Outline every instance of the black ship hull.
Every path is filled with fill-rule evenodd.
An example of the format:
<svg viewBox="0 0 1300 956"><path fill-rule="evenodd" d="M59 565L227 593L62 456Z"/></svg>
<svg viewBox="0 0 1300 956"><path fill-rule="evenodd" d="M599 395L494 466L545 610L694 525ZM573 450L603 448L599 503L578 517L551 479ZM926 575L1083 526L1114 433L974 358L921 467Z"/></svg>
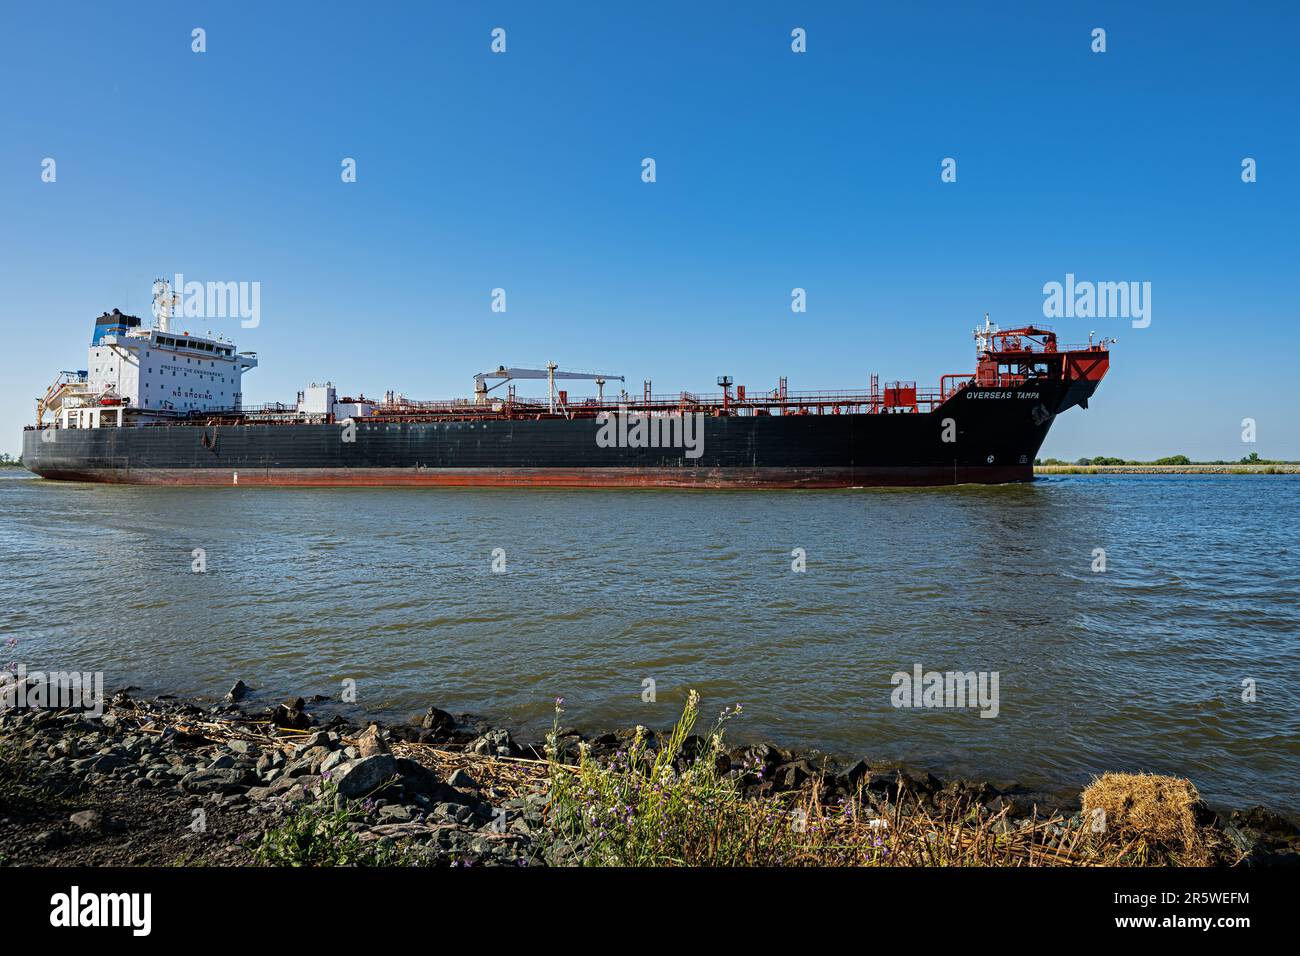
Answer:
<svg viewBox="0 0 1300 956"><path fill-rule="evenodd" d="M253 485L433 485L723 487L815 488L1015 482L1033 479L1032 464L1056 414L1075 404L1085 404L1097 381L1043 382L1004 388L965 386L932 412L837 414L700 416L696 447L607 447L597 437L603 423L593 418L491 419L448 421L367 421L321 424L164 424L84 429L28 429L24 436L24 464L36 474L53 479L124 483L240 486Z"/></svg>

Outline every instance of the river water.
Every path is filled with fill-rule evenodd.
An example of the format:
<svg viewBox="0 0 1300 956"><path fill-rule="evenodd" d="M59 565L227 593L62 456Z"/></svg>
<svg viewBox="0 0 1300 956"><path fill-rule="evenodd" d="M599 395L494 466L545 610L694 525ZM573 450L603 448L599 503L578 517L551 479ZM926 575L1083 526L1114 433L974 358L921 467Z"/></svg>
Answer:
<svg viewBox="0 0 1300 956"><path fill-rule="evenodd" d="M1056 790L1076 790L1104 769L1186 774L1214 804L1300 809L1300 478L1283 476L1061 476L1016 486L817 492L567 490L167 488L54 483L0 470L0 590L6 658L39 669L103 671L106 686L218 699L237 677L255 688L253 704L322 693L326 711L404 719L434 704L541 737L561 696L567 723L590 731L672 723L690 687L701 692L706 713L742 703L728 735L959 774ZM898 707L893 674L932 670L997 675L996 717L975 707ZM345 681L355 681L356 703L338 702Z"/></svg>

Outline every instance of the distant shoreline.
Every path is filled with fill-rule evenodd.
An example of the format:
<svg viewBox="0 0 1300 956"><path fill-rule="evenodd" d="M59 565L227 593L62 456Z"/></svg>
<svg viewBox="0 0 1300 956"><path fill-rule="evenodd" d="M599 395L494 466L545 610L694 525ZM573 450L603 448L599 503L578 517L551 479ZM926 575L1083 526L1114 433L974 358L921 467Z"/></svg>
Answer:
<svg viewBox="0 0 1300 956"><path fill-rule="evenodd" d="M1300 474L1300 464L1294 463L1274 464L1244 464L1128 465L1034 465L1035 475L1139 474L1192 475L1257 475Z"/></svg>

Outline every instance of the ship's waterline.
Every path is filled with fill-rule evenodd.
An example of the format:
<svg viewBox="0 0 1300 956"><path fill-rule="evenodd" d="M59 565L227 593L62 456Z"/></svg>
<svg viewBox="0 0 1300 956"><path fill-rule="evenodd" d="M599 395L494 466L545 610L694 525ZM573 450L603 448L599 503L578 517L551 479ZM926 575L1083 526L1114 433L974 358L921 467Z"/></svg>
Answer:
<svg viewBox="0 0 1300 956"><path fill-rule="evenodd" d="M90 468L81 463L47 463L41 476L57 480L126 484L216 486L381 487L514 487L726 489L839 489L865 487L922 486L1029 481L1034 475L1029 464L972 466L959 465L838 468L503 468L263 468Z"/></svg>
<svg viewBox="0 0 1300 956"><path fill-rule="evenodd" d="M321 710L403 719L429 706L476 712L539 738L549 725L555 696L566 698L566 720L588 729L671 722L689 688L699 689L709 710L743 702L745 716L729 732L840 754L909 762L944 774L989 777L1053 789L1076 788L1094 771L1140 769L1189 775L1212 802L1295 809L1300 785L1300 709L1284 683L1300 666L1297 477L1135 476L1058 478L998 487L694 494L667 490L362 489L153 487L49 482L10 475L0 478L0 554L9 658L33 669L103 672L106 688L136 684L146 692L219 697L237 677L255 687L254 702L321 693ZM985 677L986 706L894 706L894 676L917 669ZM356 681L356 704L340 702L344 681ZM1106 551L1105 572L1094 572L1098 548Z"/></svg>

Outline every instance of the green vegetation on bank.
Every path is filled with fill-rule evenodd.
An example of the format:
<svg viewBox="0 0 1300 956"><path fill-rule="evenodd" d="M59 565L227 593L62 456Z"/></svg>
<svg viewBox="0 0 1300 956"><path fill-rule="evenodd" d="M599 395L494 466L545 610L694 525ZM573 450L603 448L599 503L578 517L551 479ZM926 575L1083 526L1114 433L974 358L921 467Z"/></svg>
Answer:
<svg viewBox="0 0 1300 956"><path fill-rule="evenodd" d="M296 867L343 866L376 866L393 865L399 861L390 844L363 843L352 825L363 817L356 806L338 798L336 785L324 783L320 801L305 804L281 825L263 834L261 841L253 850L253 861L259 865Z"/></svg>
<svg viewBox="0 0 1300 956"><path fill-rule="evenodd" d="M0 467L23 467L23 462L21 456L17 458L13 458L7 453L0 453Z"/></svg>
<svg viewBox="0 0 1300 956"><path fill-rule="evenodd" d="M1081 458L1073 462L1053 458L1035 459L1035 466L1180 466L1279 465L1294 465L1300 462L1281 460L1262 459L1256 452L1235 461L1216 460L1212 461L1194 461L1182 454L1157 459L1153 461L1130 460L1114 457L1101 456L1090 458Z"/></svg>
<svg viewBox="0 0 1300 956"><path fill-rule="evenodd" d="M1095 783L1086 794L1111 821L1101 828L1084 824L1097 815L1054 816L1011 826L1005 815L958 801L943 807L917 800L901 790L873 808L862 785L852 799L826 805L815 783L801 791L744 798L738 777L717 772L723 750L723 724L736 713L727 710L704 737L691 735L698 716L698 697L693 691L671 736L656 749L639 730L632 743L609 764L597 763L583 746L574 766L557 757L560 706L548 745L551 838L567 844L575 863L592 866L957 866L1211 864L1222 844L1197 820L1185 825L1199 798L1188 782L1172 778L1141 778L1141 785L1151 791L1150 781L1170 782L1160 792L1187 795L1169 807L1175 822L1168 826L1161 805L1147 798L1139 805L1146 817L1136 817L1123 797L1130 778L1108 778L1104 788ZM1146 835L1134 827L1156 827Z"/></svg>

